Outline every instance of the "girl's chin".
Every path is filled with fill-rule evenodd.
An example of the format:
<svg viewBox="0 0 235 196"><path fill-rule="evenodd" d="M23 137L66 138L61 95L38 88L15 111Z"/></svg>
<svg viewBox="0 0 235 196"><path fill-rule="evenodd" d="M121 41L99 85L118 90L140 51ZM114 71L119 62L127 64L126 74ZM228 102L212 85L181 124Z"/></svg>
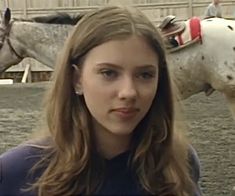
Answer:
<svg viewBox="0 0 235 196"><path fill-rule="evenodd" d="M119 128L117 129L110 129L110 132L113 134L123 136L127 135L131 135L133 133L134 129L134 128L127 129L123 128L124 129Z"/></svg>

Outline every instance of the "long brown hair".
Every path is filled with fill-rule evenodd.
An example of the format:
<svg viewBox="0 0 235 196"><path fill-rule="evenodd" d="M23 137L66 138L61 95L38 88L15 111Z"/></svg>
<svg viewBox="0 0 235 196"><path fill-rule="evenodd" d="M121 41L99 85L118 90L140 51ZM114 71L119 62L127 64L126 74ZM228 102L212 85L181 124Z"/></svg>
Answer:
<svg viewBox="0 0 235 196"><path fill-rule="evenodd" d="M52 140L47 156L41 161L47 164L46 168L42 175L34 185L37 189L39 195L65 195L88 194L96 193L102 184L104 168L102 158L95 152L94 139L92 134L91 117L84 100L82 96L77 96L75 92L73 84L74 72L75 72L73 64L81 66L86 55L91 49L107 41L117 39L123 39L133 35L144 37L145 39L159 57L159 79L158 88L154 100L150 109L144 118L139 124L134 132L133 138L131 142L131 151L130 164L136 174L143 189L148 193L158 195L178 195L182 196L191 195L193 188L189 173L188 158L188 144L181 134L175 128L175 124L174 97L168 70L163 40L156 27L137 9L109 6L90 12L83 17L74 28L65 45L64 49L60 54L56 64L53 79L53 83L46 100L47 106L47 121L48 127Z"/></svg>

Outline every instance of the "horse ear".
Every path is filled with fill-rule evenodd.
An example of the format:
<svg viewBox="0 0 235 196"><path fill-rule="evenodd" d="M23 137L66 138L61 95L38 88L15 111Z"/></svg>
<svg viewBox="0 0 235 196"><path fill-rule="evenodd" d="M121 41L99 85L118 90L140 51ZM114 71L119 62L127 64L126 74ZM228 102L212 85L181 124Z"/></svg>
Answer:
<svg viewBox="0 0 235 196"><path fill-rule="evenodd" d="M3 23L6 27L8 25L11 19L11 12L9 8L6 8L6 9L3 16Z"/></svg>

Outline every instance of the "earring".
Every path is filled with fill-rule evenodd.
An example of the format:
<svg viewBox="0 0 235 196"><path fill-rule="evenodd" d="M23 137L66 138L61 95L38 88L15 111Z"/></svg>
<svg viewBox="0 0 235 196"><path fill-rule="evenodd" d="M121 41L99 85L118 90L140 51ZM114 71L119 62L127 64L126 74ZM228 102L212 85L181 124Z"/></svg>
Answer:
<svg viewBox="0 0 235 196"><path fill-rule="evenodd" d="M82 95L83 94L81 90L76 90L75 93L77 95Z"/></svg>

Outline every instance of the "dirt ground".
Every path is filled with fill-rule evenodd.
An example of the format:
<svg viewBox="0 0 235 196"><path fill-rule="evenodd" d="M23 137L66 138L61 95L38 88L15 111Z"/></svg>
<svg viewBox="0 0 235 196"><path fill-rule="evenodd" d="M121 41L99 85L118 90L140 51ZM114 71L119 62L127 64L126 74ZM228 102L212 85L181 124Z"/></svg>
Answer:
<svg viewBox="0 0 235 196"><path fill-rule="evenodd" d="M204 196L230 196L232 188L235 184L235 121L233 121L224 99L222 95L218 93L214 93L209 97L205 97L204 94L199 94L191 97L183 102L186 110L187 122L190 128L189 133L189 137L198 152L201 162L201 185ZM33 84L24 84L2 85L0 87L0 153L1 153L25 140L30 136L37 123L41 113L41 102L45 88L49 85L46 83L35 83Z"/></svg>

